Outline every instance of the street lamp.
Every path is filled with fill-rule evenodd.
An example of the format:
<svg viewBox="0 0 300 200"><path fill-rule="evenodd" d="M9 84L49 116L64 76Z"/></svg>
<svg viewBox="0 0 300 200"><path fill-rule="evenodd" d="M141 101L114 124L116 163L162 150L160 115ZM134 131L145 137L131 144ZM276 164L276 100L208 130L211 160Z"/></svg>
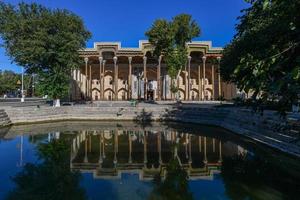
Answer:
<svg viewBox="0 0 300 200"><path fill-rule="evenodd" d="M22 79L21 83L22 81L21 85L22 83L21 96L21 102L24 102L25 98L24 100L24 69L22 66Z"/></svg>

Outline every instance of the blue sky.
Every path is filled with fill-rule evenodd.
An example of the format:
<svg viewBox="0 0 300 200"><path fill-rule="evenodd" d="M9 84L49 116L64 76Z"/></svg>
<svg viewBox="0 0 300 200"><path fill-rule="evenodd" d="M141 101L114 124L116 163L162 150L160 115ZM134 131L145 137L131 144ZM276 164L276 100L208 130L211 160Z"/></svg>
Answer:
<svg viewBox="0 0 300 200"><path fill-rule="evenodd" d="M211 40L214 46L224 47L231 39L235 32L234 28L237 21L236 17L240 16L240 10L249 5L242 0L147 0L149 1L141 0L23 0L26 2L36 2L51 8L64 8L72 11L78 15L81 16L88 30L92 32L93 36L87 43L87 47L92 47L94 41L120 41L124 47L134 47L138 46L138 40L145 39L144 33L151 25L155 19L160 18L170 19L174 16L181 13L191 14L201 27L202 35L194 40ZM20 72L21 68L10 61L5 54L5 50L0 47L0 69L8 69ZM5 2L16 4L21 0L3 0Z"/></svg>

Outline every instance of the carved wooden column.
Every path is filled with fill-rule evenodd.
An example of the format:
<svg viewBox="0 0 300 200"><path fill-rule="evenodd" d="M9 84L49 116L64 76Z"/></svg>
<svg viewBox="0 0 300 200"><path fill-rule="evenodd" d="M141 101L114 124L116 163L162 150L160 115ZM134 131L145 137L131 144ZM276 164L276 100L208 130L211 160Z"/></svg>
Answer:
<svg viewBox="0 0 300 200"><path fill-rule="evenodd" d="M190 100L190 96L191 86L190 76L191 78L190 68L191 60L191 56L188 56L188 96L187 100Z"/></svg>
<svg viewBox="0 0 300 200"><path fill-rule="evenodd" d="M114 98L115 96L114 100L118 100L118 69L117 62L118 58L116 56L113 58L114 64L114 91L115 95Z"/></svg>
<svg viewBox="0 0 300 200"><path fill-rule="evenodd" d="M92 67L93 66L89 65L89 96L91 100L93 100L92 97Z"/></svg>
<svg viewBox="0 0 300 200"><path fill-rule="evenodd" d="M184 75L185 81L185 96L184 100L188 100L188 72L187 65L185 65L185 71Z"/></svg>
<svg viewBox="0 0 300 200"><path fill-rule="evenodd" d="M157 133L157 143L159 158L159 164L161 167L162 163L162 158L161 143L161 132Z"/></svg>
<svg viewBox="0 0 300 200"><path fill-rule="evenodd" d="M103 57L99 57L99 76L100 90L100 95L99 99L102 100L103 100L102 97L103 96L102 93L103 93L102 86L102 67Z"/></svg>
<svg viewBox="0 0 300 200"><path fill-rule="evenodd" d="M219 158L218 162L221 163L222 161L222 144L220 140L219 143Z"/></svg>
<svg viewBox="0 0 300 200"><path fill-rule="evenodd" d="M115 130L114 133L114 158L113 162L116 167L117 164L117 160L118 146L118 130Z"/></svg>
<svg viewBox="0 0 300 200"><path fill-rule="evenodd" d="M212 72L212 97L211 97L213 101L215 98L215 77L214 79L215 69L214 64L212 64L212 70L211 68Z"/></svg>
<svg viewBox="0 0 300 200"><path fill-rule="evenodd" d="M188 139L189 153L189 161L188 162L190 167L191 167L192 161L192 140L191 142L192 139L190 134L188 134Z"/></svg>
<svg viewBox="0 0 300 200"><path fill-rule="evenodd" d="M103 90L102 94L102 98L104 101L104 95L105 97L104 93L105 95L105 84L104 86L105 82L105 66L106 60L103 60L102 65L102 84L101 82L102 88L102 92Z"/></svg>
<svg viewBox="0 0 300 200"><path fill-rule="evenodd" d="M128 163L130 163L131 165L132 161L132 142L130 132L128 132L128 139L129 145L128 143L129 147L129 154Z"/></svg>
<svg viewBox="0 0 300 200"><path fill-rule="evenodd" d="M101 136L103 135L99 134L99 157L98 162L101 168L102 162L103 164L102 151L102 147L101 142L102 144L102 140Z"/></svg>
<svg viewBox="0 0 300 200"><path fill-rule="evenodd" d="M204 137L204 162L203 160L204 164L207 164L208 160L207 162L207 139L208 138Z"/></svg>
<svg viewBox="0 0 300 200"><path fill-rule="evenodd" d="M143 137L144 141L144 147L143 145L144 149L143 147L144 155L144 165L146 168L148 160L147 157L147 133L148 132L144 131L144 139Z"/></svg>
<svg viewBox="0 0 300 200"><path fill-rule="evenodd" d="M198 136L199 150L200 153L202 150L202 136Z"/></svg>
<svg viewBox="0 0 300 200"><path fill-rule="evenodd" d="M87 73L88 69L88 57L86 57L84 58L85 64L85 92L84 90L85 95L85 99L86 99L88 94L87 93L88 89L87 91L88 77L88 71Z"/></svg>
<svg viewBox="0 0 300 200"><path fill-rule="evenodd" d="M199 63L198 68L198 101L200 101L202 97L202 89L201 74L201 66Z"/></svg>
<svg viewBox="0 0 300 200"><path fill-rule="evenodd" d="M206 80L206 74L205 76L206 70L206 56L204 56L202 57L203 65L203 98L205 101L205 95L206 83L205 78Z"/></svg>
<svg viewBox="0 0 300 200"><path fill-rule="evenodd" d="M161 75L161 66L162 56L159 56L158 62L157 73L157 98L159 102L161 99L161 77L160 79Z"/></svg>
<svg viewBox="0 0 300 200"><path fill-rule="evenodd" d="M147 58L145 55L143 58L144 72L144 100L147 100L147 67L146 69L147 62Z"/></svg>
<svg viewBox="0 0 300 200"><path fill-rule="evenodd" d="M218 93L219 99L222 95L221 90L221 83L220 68L220 63L221 57L217 57L218 63Z"/></svg>
<svg viewBox="0 0 300 200"><path fill-rule="evenodd" d="M129 66L128 81L128 100L132 98L132 87L131 89L132 85L132 57L128 57Z"/></svg>

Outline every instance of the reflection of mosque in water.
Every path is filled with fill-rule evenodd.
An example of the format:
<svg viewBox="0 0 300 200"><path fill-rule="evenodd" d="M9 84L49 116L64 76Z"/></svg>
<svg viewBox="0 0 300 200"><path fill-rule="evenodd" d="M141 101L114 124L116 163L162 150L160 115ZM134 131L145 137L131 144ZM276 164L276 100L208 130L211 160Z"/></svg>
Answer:
<svg viewBox="0 0 300 200"><path fill-rule="evenodd" d="M138 174L140 180L151 180L157 173L165 174L168 162L172 156L176 156L179 160L182 166L187 172L190 179L212 179L214 173L219 173L222 162L222 156L247 152L243 148L230 142L223 143L217 139L209 137L180 133L173 131L156 132L144 131L125 131L121 130L111 131L106 131L83 131L73 138L71 154L71 169L83 172L91 172L95 178L109 179L120 178L122 173L134 173Z"/></svg>

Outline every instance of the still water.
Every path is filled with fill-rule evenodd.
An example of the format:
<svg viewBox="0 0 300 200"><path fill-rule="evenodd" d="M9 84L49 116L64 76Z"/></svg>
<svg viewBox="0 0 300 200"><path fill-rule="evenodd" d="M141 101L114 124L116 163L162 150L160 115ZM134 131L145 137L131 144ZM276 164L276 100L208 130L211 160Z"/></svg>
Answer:
<svg viewBox="0 0 300 200"><path fill-rule="evenodd" d="M33 125L15 126L0 130L0 199L15 199L44 200L57 199L61 200L106 199L205 199L299 199L300 185L300 160L275 151L247 139L240 139L235 135L227 131L215 127L199 126L184 124L166 124L152 123L142 124L130 122L61 122Z"/></svg>

